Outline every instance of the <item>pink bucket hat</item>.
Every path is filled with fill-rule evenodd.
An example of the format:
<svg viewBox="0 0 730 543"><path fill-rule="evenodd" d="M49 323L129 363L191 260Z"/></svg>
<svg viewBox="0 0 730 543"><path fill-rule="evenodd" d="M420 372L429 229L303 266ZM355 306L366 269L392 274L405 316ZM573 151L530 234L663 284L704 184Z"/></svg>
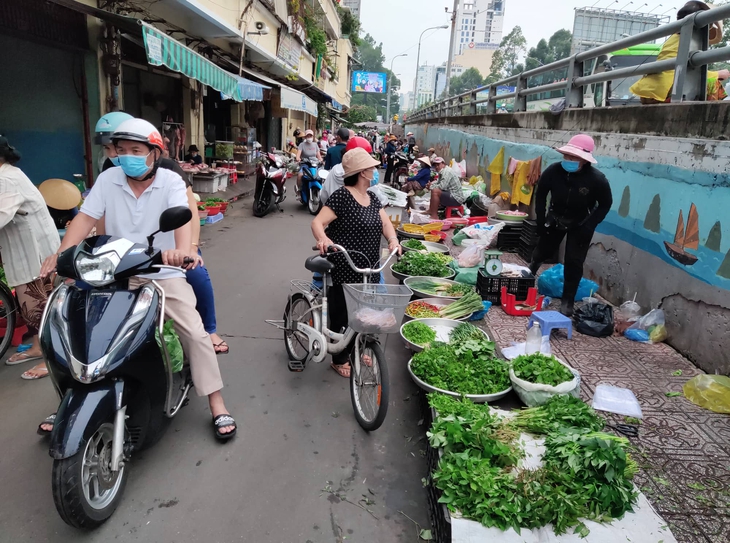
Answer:
<svg viewBox="0 0 730 543"><path fill-rule="evenodd" d="M572 137L567 145L557 149L558 152L580 158L594 164L598 161L592 156L595 149L595 143L592 137L586 134L579 134L573 137Z"/></svg>

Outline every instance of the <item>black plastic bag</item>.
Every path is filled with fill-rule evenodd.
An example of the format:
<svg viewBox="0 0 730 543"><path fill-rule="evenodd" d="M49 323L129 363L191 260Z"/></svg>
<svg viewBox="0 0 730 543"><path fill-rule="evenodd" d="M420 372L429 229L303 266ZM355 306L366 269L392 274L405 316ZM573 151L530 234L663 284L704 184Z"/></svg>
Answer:
<svg viewBox="0 0 730 543"><path fill-rule="evenodd" d="M597 303L588 303L577 309L574 316L574 319L577 331L583 334L595 337L606 337L612 335L614 331L614 319L613 308L607 304Z"/></svg>

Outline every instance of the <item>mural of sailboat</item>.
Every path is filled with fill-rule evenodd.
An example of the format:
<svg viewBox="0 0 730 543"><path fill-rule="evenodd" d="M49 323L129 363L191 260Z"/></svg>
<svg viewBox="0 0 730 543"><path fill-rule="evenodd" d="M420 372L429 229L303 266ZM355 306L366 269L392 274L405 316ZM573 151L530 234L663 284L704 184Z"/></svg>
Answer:
<svg viewBox="0 0 730 543"><path fill-rule="evenodd" d="M689 214L685 232L685 225L682 210L680 210L677 228L674 240L674 243L664 242L667 252L673 259L686 266L692 266L698 261L698 257L688 252L687 249L697 250L699 247L699 219L697 209L694 203L692 203Z"/></svg>

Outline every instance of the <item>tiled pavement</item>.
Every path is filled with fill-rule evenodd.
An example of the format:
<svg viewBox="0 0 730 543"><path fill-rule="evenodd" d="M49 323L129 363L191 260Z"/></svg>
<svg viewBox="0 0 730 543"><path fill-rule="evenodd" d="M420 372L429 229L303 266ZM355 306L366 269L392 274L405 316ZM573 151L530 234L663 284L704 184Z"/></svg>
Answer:
<svg viewBox="0 0 730 543"><path fill-rule="evenodd" d="M591 402L596 385L604 383L631 389L640 401L644 417L637 437L629 439L638 450L636 455L640 468L635 482L670 526L679 543L730 543L730 416L718 414L698 407L683 397L667 397L666 392L682 392L683 384L702 371L666 344L647 345L630 341L622 337L594 338L574 332L572 341L562 332L554 332L551 341L553 353L581 372L582 399ZM490 311L485 321L499 347L507 347L514 341L525 341L527 317L509 317L499 307ZM503 261L524 264L515 254L503 255ZM624 422L623 417L609 416L609 424ZM683 371L681 376L672 375L678 370Z"/></svg>

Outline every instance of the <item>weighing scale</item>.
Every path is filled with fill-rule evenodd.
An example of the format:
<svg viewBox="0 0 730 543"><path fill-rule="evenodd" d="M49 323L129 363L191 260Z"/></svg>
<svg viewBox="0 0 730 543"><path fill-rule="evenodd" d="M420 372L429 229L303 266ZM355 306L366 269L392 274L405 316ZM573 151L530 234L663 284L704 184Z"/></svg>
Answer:
<svg viewBox="0 0 730 543"><path fill-rule="evenodd" d="M503 252L498 250L489 250L485 252L485 271L488 276L492 277L496 277L500 276L503 270L503 265L500 258Z"/></svg>

